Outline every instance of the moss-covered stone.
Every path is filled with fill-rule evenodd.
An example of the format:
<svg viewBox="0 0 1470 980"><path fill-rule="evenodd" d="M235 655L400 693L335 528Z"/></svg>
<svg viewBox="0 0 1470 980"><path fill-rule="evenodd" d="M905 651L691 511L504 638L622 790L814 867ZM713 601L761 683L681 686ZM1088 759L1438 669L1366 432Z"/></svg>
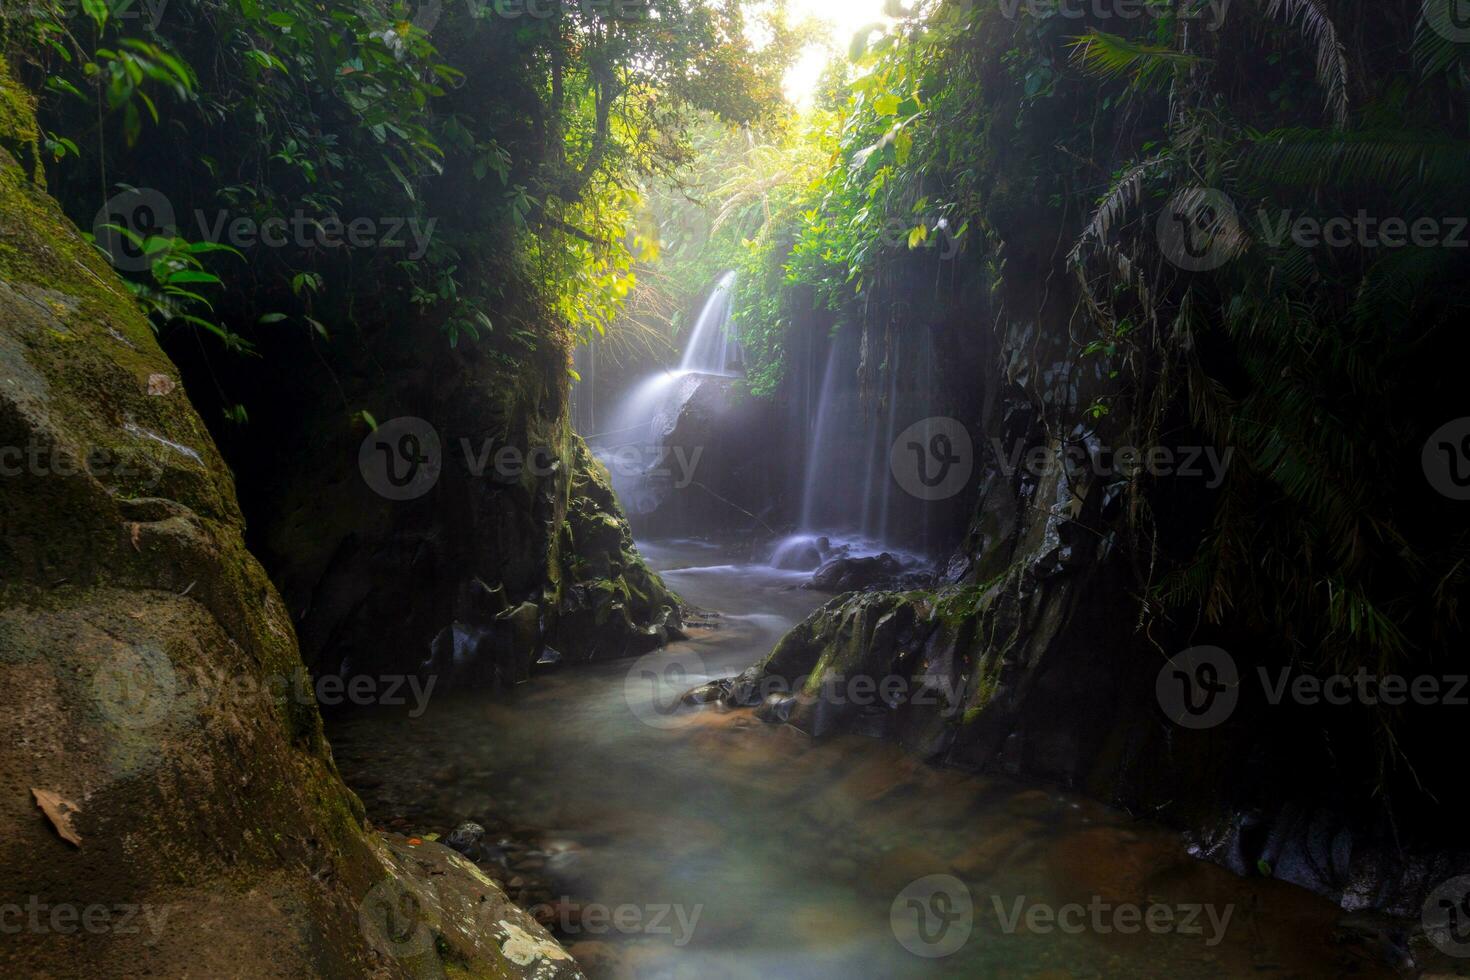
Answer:
<svg viewBox="0 0 1470 980"><path fill-rule="evenodd" d="M0 753L0 890L23 907L129 914L129 926L96 933L69 928L31 929L24 943L0 943L0 974L60 976L405 976L407 965L374 949L360 923L360 901L390 873L364 825L362 807L338 778L309 687L292 689L302 667L287 608L246 546L231 474L125 287L6 150L0 149L0 598L0 705L9 726ZM37 806L38 791L68 800L77 844L66 841ZM4 79L5 134L28 132L12 115L25 104ZM530 974L499 956L494 976Z"/></svg>

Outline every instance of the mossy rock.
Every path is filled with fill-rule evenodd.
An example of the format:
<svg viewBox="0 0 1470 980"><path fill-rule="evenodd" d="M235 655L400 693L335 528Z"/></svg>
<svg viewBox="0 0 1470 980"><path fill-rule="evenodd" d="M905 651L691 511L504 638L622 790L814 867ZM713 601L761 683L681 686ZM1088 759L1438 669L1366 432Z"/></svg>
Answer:
<svg viewBox="0 0 1470 980"><path fill-rule="evenodd" d="M298 695L302 664L286 607L245 543L231 474L127 289L6 149L0 149L0 447L6 447L0 495L0 701L9 729L0 757L0 892L62 912L73 928L41 929L21 943L0 944L0 974L8 976L408 976L408 965L373 949L359 921L360 901L390 872L364 825L363 808L338 778L309 687ZM133 927L95 935L74 926L83 912L129 916ZM30 131L12 116L24 103L0 73L5 136Z"/></svg>

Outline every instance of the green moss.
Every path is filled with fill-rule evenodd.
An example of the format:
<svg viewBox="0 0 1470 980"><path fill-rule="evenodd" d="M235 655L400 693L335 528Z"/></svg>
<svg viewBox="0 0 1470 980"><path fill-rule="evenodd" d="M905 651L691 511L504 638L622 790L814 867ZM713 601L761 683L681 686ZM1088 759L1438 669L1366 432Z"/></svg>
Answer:
<svg viewBox="0 0 1470 980"><path fill-rule="evenodd" d="M29 150L33 164L33 180L43 188L45 183L39 146L39 131L35 117L35 102L29 92L11 79L5 59L0 56L0 145L13 154L19 153L23 148Z"/></svg>

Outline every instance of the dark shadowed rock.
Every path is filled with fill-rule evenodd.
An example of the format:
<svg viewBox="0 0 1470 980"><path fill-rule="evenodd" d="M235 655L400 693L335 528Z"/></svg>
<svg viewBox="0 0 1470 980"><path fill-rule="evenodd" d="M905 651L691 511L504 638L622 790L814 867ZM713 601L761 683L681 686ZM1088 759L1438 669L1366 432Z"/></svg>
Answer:
<svg viewBox="0 0 1470 980"><path fill-rule="evenodd" d="M887 583L903 571L901 563L892 555L885 552L876 556L864 557L842 557L831 560L817 570L807 587L817 590L838 593L875 588Z"/></svg>
<svg viewBox="0 0 1470 980"><path fill-rule="evenodd" d="M467 821L457 826L444 840L444 844L473 861L479 860L481 856L481 845L486 833L485 828L474 822Z"/></svg>

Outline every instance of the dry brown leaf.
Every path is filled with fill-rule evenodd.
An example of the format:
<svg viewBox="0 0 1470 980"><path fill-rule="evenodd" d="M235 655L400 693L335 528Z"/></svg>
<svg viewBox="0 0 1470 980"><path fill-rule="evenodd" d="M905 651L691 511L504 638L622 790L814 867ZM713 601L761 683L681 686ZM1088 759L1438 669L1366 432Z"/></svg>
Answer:
<svg viewBox="0 0 1470 980"><path fill-rule="evenodd" d="M131 542L135 550L141 552L141 548L140 544L141 538L141 523L132 521L129 525L129 530Z"/></svg>
<svg viewBox="0 0 1470 980"><path fill-rule="evenodd" d="M176 387L176 383L167 375L157 373L149 375L147 389L150 396L160 397L170 394Z"/></svg>
<svg viewBox="0 0 1470 980"><path fill-rule="evenodd" d="M74 827L72 820L74 815L81 812L75 804L50 790L31 788L38 805L62 838L75 846L80 847L82 839Z"/></svg>

